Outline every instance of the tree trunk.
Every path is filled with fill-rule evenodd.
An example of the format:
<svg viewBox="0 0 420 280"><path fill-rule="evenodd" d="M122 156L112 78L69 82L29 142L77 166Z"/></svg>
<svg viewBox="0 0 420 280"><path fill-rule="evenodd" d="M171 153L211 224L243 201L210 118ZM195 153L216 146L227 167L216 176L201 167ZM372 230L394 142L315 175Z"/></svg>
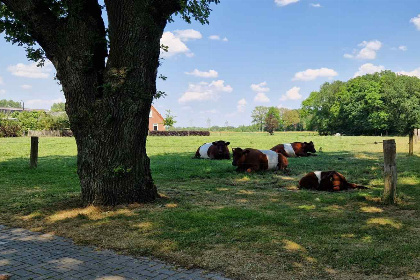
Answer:
<svg viewBox="0 0 420 280"><path fill-rule="evenodd" d="M76 0L66 1L65 17L58 17L49 5L50 1L0 0L22 21L33 39L41 46L47 58L54 64L66 98L66 109L78 148L77 165L83 200L86 204L107 205L152 201L159 195L151 177L149 158L146 153L146 141L151 103L156 93L156 81L160 50L160 39L169 17L175 12L181 10L181 0L104 0L109 24L107 33L102 16L102 8L97 1Z"/></svg>
<svg viewBox="0 0 420 280"><path fill-rule="evenodd" d="M58 74L61 79L67 103L66 108L77 143L78 153L77 163L83 201L87 204L102 205L111 205L153 201L158 195L150 170L150 161L146 153L146 139L148 131L149 114L153 97L156 93L156 80L160 49L160 41L166 22L166 17L158 18L133 1L106 1L109 23L109 31L110 51L106 65L93 65L93 69L79 69L74 73L66 74L72 67L69 62Z"/></svg>
<svg viewBox="0 0 420 280"><path fill-rule="evenodd" d="M103 205L112 205L136 202L145 202L154 200L157 196L157 190L153 182L150 171L150 162L146 152L146 142L150 102L145 102L134 106L128 102L121 101L114 104L113 108L106 110L98 110L93 117L100 121L97 128L93 128L90 133L75 133L78 149L78 172L80 179L83 202L88 204ZM76 132L79 128L73 128Z"/></svg>

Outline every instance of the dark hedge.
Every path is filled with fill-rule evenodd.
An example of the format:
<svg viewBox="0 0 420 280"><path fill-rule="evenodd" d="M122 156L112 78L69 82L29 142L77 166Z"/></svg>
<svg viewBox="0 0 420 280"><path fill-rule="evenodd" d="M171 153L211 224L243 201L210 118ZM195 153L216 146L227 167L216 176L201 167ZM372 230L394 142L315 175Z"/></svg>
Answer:
<svg viewBox="0 0 420 280"><path fill-rule="evenodd" d="M149 136L210 136L210 132L208 131L149 131Z"/></svg>

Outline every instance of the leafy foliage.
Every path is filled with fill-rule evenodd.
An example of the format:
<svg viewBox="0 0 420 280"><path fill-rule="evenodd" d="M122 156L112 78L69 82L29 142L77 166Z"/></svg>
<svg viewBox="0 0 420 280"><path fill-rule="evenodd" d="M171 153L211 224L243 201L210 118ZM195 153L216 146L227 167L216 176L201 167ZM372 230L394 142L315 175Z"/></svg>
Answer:
<svg viewBox="0 0 420 280"><path fill-rule="evenodd" d="M0 99L0 107L15 108L22 108L22 106L20 102L18 102L11 100L2 99L1 101Z"/></svg>
<svg viewBox="0 0 420 280"><path fill-rule="evenodd" d="M262 131L265 119L267 115L268 111L268 107L262 106L256 106L252 112L251 116L252 120L252 123L259 126L260 130L261 131Z"/></svg>
<svg viewBox="0 0 420 280"><path fill-rule="evenodd" d="M208 19L211 11L210 6L211 2L216 4L220 3L220 0L181 0L181 10L175 14L177 15L179 14L187 23L191 23L191 19L193 18L197 21L198 21L202 24L208 24L209 20Z"/></svg>
<svg viewBox="0 0 420 280"><path fill-rule="evenodd" d="M166 113L165 118L163 122L164 125L169 128L174 126L174 125L177 121L175 119L176 116L172 115L170 110L166 110Z"/></svg>
<svg viewBox="0 0 420 280"><path fill-rule="evenodd" d="M4 119L0 118L0 137L17 137L22 135L22 129L17 121L13 120Z"/></svg>
<svg viewBox="0 0 420 280"><path fill-rule="evenodd" d="M43 111L24 111L20 112L16 112L12 113L12 117L17 119L18 124L24 131L31 130L59 130L68 129L70 125L68 117L66 113L62 113L50 114Z"/></svg>
<svg viewBox="0 0 420 280"><path fill-rule="evenodd" d="M273 131L285 130L292 131L299 130L303 130L304 127L301 118L301 114L300 110L294 109L293 110L285 108L268 107L262 106L256 106L252 112L252 122L253 126L257 126L261 132L265 128L268 132L268 120L273 127ZM271 117L268 119L269 114L273 114L274 118ZM245 130L248 131L257 131L253 129L251 130Z"/></svg>
<svg viewBox="0 0 420 280"><path fill-rule="evenodd" d="M308 118L309 129L316 129L322 135L340 133L355 135L375 135L386 133L403 135L420 126L420 78L398 75L389 71L357 77L346 82L337 81L323 84L318 92L312 92L308 98L302 102L302 108L303 116Z"/></svg>
<svg viewBox="0 0 420 280"><path fill-rule="evenodd" d="M272 134L274 130L278 130L280 125L280 121L279 109L275 107L270 107L265 118L265 130Z"/></svg>
<svg viewBox="0 0 420 280"><path fill-rule="evenodd" d="M44 49L40 47L29 27L21 19L22 15L15 15L5 4L0 1L0 33L4 33L6 41L25 47L28 59L39 63L42 67L46 58L46 54ZM193 19L203 24L208 24L211 10L210 6L212 3L216 4L220 3L220 0L180 0L179 6L173 15L178 15L188 23ZM69 6L67 0L43 0L42 4L46 6L53 16L58 20L67 20L69 13ZM72 12L77 14L77 5L73 4L75 11ZM156 99L163 96L159 91ZM168 16L168 21L173 21L172 17ZM108 36L104 39L108 40Z"/></svg>
<svg viewBox="0 0 420 280"><path fill-rule="evenodd" d="M51 107L50 111L53 112L64 112L65 110L65 103L61 102L57 103L54 103Z"/></svg>

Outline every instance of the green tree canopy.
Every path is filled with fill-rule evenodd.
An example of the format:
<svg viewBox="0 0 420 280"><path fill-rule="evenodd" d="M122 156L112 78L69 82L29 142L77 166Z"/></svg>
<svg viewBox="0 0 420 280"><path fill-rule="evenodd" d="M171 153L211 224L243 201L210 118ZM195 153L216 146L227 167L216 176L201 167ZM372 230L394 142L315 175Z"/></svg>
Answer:
<svg viewBox="0 0 420 280"><path fill-rule="evenodd" d="M150 162L146 152L146 139L148 132L149 112L153 99L162 94L156 88L160 51L168 47L161 45L160 40L167 24L176 15L188 22L196 20L203 24L207 24L211 10L209 5L219 3L219 0L107 0L101 1L96 0L0 0L0 31L7 41L25 48L29 59L41 64L48 58L56 68L56 76L62 86L66 101L66 109L78 148L78 174L80 179L83 201L87 204L110 205L125 203L153 201L158 195L150 170ZM107 26L102 14L106 12Z"/></svg>
<svg viewBox="0 0 420 280"><path fill-rule="evenodd" d="M166 113L163 124L169 128L174 126L174 125L177 121L175 119L176 116L172 115L171 110L166 110Z"/></svg>
<svg viewBox="0 0 420 280"><path fill-rule="evenodd" d="M50 111L53 112L61 112L65 111L65 103L61 102L57 103L54 103L51 107Z"/></svg>
<svg viewBox="0 0 420 280"><path fill-rule="evenodd" d="M265 130L269 132L270 134L274 132L272 131L278 130L281 122L279 109L275 107L269 107L265 118Z"/></svg>
<svg viewBox="0 0 420 280"><path fill-rule="evenodd" d="M251 114L252 122L253 124L258 125L260 131L262 131L264 126L265 118L267 117L268 107L262 106L258 106L256 107L255 107Z"/></svg>
<svg viewBox="0 0 420 280"><path fill-rule="evenodd" d="M22 108L22 104L19 102L18 102L11 100L2 99L1 101L0 99L0 107L15 108Z"/></svg>
<svg viewBox="0 0 420 280"><path fill-rule="evenodd" d="M384 71L380 73L369 74L351 79L346 82L337 81L323 84L319 91L311 93L309 97L302 102L302 116L308 119L308 127L318 130L320 134L328 134L341 133L353 135L377 135L382 133L399 134L407 134L415 128L420 127L420 78L398 75L390 71Z"/></svg>

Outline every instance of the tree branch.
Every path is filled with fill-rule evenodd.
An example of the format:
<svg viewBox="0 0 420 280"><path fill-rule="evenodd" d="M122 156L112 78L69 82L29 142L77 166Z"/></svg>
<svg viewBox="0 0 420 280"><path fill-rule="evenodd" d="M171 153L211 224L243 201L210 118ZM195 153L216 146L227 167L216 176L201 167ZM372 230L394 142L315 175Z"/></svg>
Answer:
<svg viewBox="0 0 420 280"><path fill-rule="evenodd" d="M56 34L61 27L62 26L58 17L50 10L48 5L44 1L38 0L0 0L2 2L6 5L9 10L13 12L14 16L26 26L31 37L43 48L46 53L48 58L52 59L56 51L53 46L57 46L57 38ZM55 32L51 32L51 28L55 30Z"/></svg>

